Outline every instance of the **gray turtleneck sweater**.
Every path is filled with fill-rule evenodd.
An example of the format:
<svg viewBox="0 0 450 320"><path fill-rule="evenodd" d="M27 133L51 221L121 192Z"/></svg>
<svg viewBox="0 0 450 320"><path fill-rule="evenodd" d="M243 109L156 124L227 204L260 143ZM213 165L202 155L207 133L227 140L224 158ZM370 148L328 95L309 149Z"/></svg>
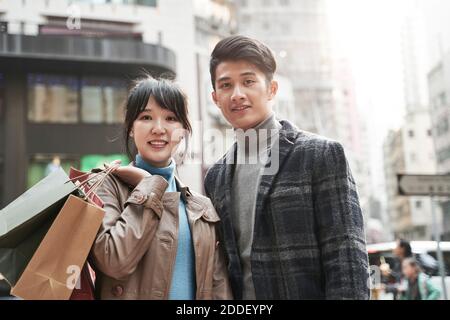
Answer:
<svg viewBox="0 0 450 320"><path fill-rule="evenodd" d="M254 128L256 140L245 139L245 136L236 131L237 153L237 159L233 179L231 201L233 225L240 256L243 275L243 300L256 300L254 287L252 279L251 264L250 258L252 246L255 217L255 212L256 202L261 173L266 163L267 153L281 128L281 124L275 119L275 115L273 113L270 117ZM260 133L266 129L266 135ZM251 136L247 130L247 136Z"/></svg>

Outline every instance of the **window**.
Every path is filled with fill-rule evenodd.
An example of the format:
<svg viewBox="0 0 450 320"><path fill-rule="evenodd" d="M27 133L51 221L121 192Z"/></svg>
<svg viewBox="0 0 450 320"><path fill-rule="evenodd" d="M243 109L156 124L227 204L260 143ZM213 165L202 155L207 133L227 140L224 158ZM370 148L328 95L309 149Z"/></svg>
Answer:
<svg viewBox="0 0 450 320"><path fill-rule="evenodd" d="M432 137L432 130L430 129L427 130L427 135L430 137Z"/></svg>
<svg viewBox="0 0 450 320"><path fill-rule="evenodd" d="M82 84L81 97L82 105L81 114L82 122L89 123L122 123L124 119L124 110L123 105L126 99L127 91L126 83L120 80L112 78L92 77L83 77Z"/></svg>
<svg viewBox="0 0 450 320"><path fill-rule="evenodd" d="M415 202L415 205L416 209L421 209L422 207L422 201L419 200Z"/></svg>
<svg viewBox="0 0 450 320"><path fill-rule="evenodd" d="M447 99L446 94L445 92L440 94L438 100L439 98L438 102L439 101L438 103L439 107L443 107L447 105Z"/></svg>
<svg viewBox="0 0 450 320"><path fill-rule="evenodd" d="M281 6L289 6L290 4L290 0L280 0L279 2Z"/></svg>
<svg viewBox="0 0 450 320"><path fill-rule="evenodd" d="M442 118L444 119L439 120L439 121L436 126L436 132L438 136L440 136L447 133L449 130L449 122L447 117Z"/></svg>
<svg viewBox="0 0 450 320"><path fill-rule="evenodd" d="M8 23L4 21L0 21L0 33L8 33Z"/></svg>
<svg viewBox="0 0 450 320"><path fill-rule="evenodd" d="M59 75L39 74L29 74L28 79L28 120L34 122L65 123L74 123L78 121L78 82L76 77Z"/></svg>
<svg viewBox="0 0 450 320"><path fill-rule="evenodd" d="M49 123L76 123L80 122L89 123L105 123L109 124L118 123L122 123L124 119L124 104L127 94L127 86L126 82L118 78L104 77L84 77L80 79L74 76L66 76L42 74L30 74L28 78L28 118L30 122Z"/></svg>
<svg viewBox="0 0 450 320"><path fill-rule="evenodd" d="M414 137L414 131L413 130L409 130L408 133L409 137L412 138Z"/></svg>

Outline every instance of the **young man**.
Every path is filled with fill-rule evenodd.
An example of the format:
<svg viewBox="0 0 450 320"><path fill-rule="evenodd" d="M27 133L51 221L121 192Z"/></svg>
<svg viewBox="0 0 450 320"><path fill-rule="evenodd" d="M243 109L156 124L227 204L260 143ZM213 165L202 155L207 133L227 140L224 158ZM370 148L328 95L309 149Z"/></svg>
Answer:
<svg viewBox="0 0 450 320"><path fill-rule="evenodd" d="M276 69L276 62L269 48L256 40L241 36L232 36L219 42L212 53L210 64L211 77L214 90L212 97L224 116L236 131L236 143L208 172L205 179L205 189L222 220L221 235L228 258L228 267L234 298L240 299L369 299L368 264L362 215L355 184L342 147L339 143L299 130L289 122L276 120L271 106L279 85L272 79ZM263 158L262 161L245 161Z"/></svg>

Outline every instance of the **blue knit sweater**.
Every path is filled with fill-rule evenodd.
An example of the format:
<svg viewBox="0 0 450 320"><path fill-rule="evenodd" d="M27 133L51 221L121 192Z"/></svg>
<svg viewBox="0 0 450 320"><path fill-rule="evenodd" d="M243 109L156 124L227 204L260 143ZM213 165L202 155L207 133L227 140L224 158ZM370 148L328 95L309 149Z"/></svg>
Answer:
<svg viewBox="0 0 450 320"><path fill-rule="evenodd" d="M170 300L194 300L196 293L195 264L195 256L192 241L191 231L189 225L185 204L180 195L179 208L179 228L177 252L175 264L173 272L169 297ZM157 168L144 161L140 155L137 155L135 163L137 167L145 170L153 175L160 175L168 181L168 187L165 192L178 192L174 175L176 165L173 159L169 166L164 168Z"/></svg>

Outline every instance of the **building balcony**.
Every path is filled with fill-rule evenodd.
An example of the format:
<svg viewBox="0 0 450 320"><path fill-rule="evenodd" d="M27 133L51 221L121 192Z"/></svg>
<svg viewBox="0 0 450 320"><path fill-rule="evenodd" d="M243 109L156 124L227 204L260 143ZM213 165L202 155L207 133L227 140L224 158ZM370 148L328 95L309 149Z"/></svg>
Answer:
<svg viewBox="0 0 450 320"><path fill-rule="evenodd" d="M159 45L144 43L140 41L129 39L116 39L94 38L78 36L44 35L28 36L30 35L2 33L0 37L0 59L7 66L16 61L20 61L19 65L22 66L27 63L54 65L58 67L68 66L77 68L85 66L108 70L112 68L117 72L133 69L140 70L144 69L155 71L159 73L176 71L176 58L174 52Z"/></svg>

